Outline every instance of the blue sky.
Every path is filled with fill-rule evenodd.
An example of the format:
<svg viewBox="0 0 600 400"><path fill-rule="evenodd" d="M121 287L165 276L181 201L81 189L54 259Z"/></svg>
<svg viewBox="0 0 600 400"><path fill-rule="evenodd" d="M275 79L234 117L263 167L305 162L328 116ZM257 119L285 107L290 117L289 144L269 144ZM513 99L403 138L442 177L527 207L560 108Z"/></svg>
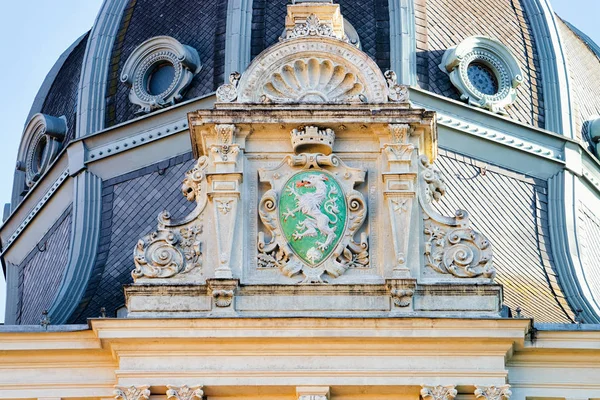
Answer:
<svg viewBox="0 0 600 400"><path fill-rule="evenodd" d="M24 124L34 98L47 73L60 55L70 44L91 27L102 2L101 0L28 0L30 1L9 2L3 6L0 15L0 52L6 60L0 64L0 87L2 91L0 98L0 115L2 123L0 154L0 193L0 205L10 201L13 174L17 151ZM573 24L600 44L600 25L597 21L597 17L600 13L600 2L596 0L552 0L553 7L560 16ZM4 280L0 273L0 321L4 320Z"/></svg>

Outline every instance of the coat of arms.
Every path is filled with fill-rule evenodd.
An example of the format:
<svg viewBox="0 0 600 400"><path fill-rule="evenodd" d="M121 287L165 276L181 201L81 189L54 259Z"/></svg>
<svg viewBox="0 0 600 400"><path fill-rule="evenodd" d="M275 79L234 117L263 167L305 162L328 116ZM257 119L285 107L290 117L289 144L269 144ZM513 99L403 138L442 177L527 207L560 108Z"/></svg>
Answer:
<svg viewBox="0 0 600 400"><path fill-rule="evenodd" d="M332 129L320 130L315 127L308 127L303 130L293 130L292 143L297 152L304 149L322 151L321 153L304 153L286 156L278 168L259 171L261 181L270 183L271 189L263 195L259 207L259 213L271 239L266 241L264 232L259 233L258 247L259 253L258 257L259 267L277 267L290 277L302 272L305 283L323 283L322 275L326 273L335 278L351 267L368 267L368 247L366 234L362 234L359 240L355 241L355 236L366 218L366 205L362 194L354 189L355 185L364 181L365 171L348 167L335 155L330 154L334 138Z"/></svg>

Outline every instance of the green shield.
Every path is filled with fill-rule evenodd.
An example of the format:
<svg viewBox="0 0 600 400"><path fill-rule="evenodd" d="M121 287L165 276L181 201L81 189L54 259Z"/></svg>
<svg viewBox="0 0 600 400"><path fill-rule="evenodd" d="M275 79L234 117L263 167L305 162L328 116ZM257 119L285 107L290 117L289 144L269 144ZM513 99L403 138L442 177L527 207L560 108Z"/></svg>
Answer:
<svg viewBox="0 0 600 400"><path fill-rule="evenodd" d="M283 234L292 249L298 257L311 266L317 266L327 259L335 248L343 234L347 216L347 207L344 194L339 184L333 176L325 172L309 170L295 174L285 184L280 195L279 206L279 218Z"/></svg>

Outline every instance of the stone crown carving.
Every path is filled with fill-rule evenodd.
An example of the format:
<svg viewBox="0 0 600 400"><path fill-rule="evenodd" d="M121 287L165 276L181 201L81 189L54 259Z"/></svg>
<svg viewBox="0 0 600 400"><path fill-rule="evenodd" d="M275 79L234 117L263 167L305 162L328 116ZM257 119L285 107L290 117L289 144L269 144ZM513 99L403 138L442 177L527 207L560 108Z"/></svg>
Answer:
<svg viewBox="0 0 600 400"><path fill-rule="evenodd" d="M55 159L62 147L62 143L67 132L67 124L65 116L55 117L39 113L33 116L26 126L21 144L17 165L17 169L25 172L26 185L31 188L47 170Z"/></svg>
<svg viewBox="0 0 600 400"><path fill-rule="evenodd" d="M444 386L440 385L436 386L427 386L423 385L420 393L423 400L452 400L457 396L457 391L454 385L450 385Z"/></svg>
<svg viewBox="0 0 600 400"><path fill-rule="evenodd" d="M497 113L506 114L505 108L516 101L516 89L524 80L522 72L515 58L507 47L498 41L487 37L475 36L466 39L456 46L446 50L439 68L444 72L449 75L451 82L461 94L462 99L475 106L485 108ZM469 75L474 67L482 68L484 74L490 75L489 79L495 82L497 87L485 94Z"/></svg>
<svg viewBox="0 0 600 400"><path fill-rule="evenodd" d="M183 94L195 75L201 70L202 66L198 52L192 47L182 44L174 38L167 36L158 36L147 40L138 46L131 54L126 61L120 76L121 81L131 87L129 98L132 103L141 106L137 113L146 113L175 104L183 98ZM171 75L166 74L160 78L163 82L153 92L150 88L152 84L152 79L159 79L155 75L159 69L165 67L171 70Z"/></svg>
<svg viewBox="0 0 600 400"><path fill-rule="evenodd" d="M322 153L326 155L331 154L335 138L335 132L331 129L320 129L317 127L309 126L302 129L294 129L291 133L291 140L293 149L297 153L305 152Z"/></svg>

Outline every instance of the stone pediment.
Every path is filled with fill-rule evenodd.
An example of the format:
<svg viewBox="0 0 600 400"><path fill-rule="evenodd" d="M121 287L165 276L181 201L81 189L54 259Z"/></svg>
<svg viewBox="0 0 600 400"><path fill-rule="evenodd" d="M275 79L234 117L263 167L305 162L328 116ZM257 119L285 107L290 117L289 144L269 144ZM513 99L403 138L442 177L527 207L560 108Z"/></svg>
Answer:
<svg viewBox="0 0 600 400"><path fill-rule="evenodd" d="M407 88L397 83L394 72L383 73L367 55L345 40L338 5L311 2L288 5L285 39L260 54L243 74L232 74L230 83L218 89L215 109L194 111L188 115L192 146L198 165L186 175L182 188L183 195L198 205L188 217L177 221L162 213L156 232L141 239L135 250L134 284L126 288L128 307L131 316L158 315L347 315L452 315L495 316L500 312L501 288L493 283L492 248L484 236L472 229L467 211L458 210L453 218L439 215L431 205L445 193L445 185L434 165L437 154L436 113L410 106Z"/></svg>

